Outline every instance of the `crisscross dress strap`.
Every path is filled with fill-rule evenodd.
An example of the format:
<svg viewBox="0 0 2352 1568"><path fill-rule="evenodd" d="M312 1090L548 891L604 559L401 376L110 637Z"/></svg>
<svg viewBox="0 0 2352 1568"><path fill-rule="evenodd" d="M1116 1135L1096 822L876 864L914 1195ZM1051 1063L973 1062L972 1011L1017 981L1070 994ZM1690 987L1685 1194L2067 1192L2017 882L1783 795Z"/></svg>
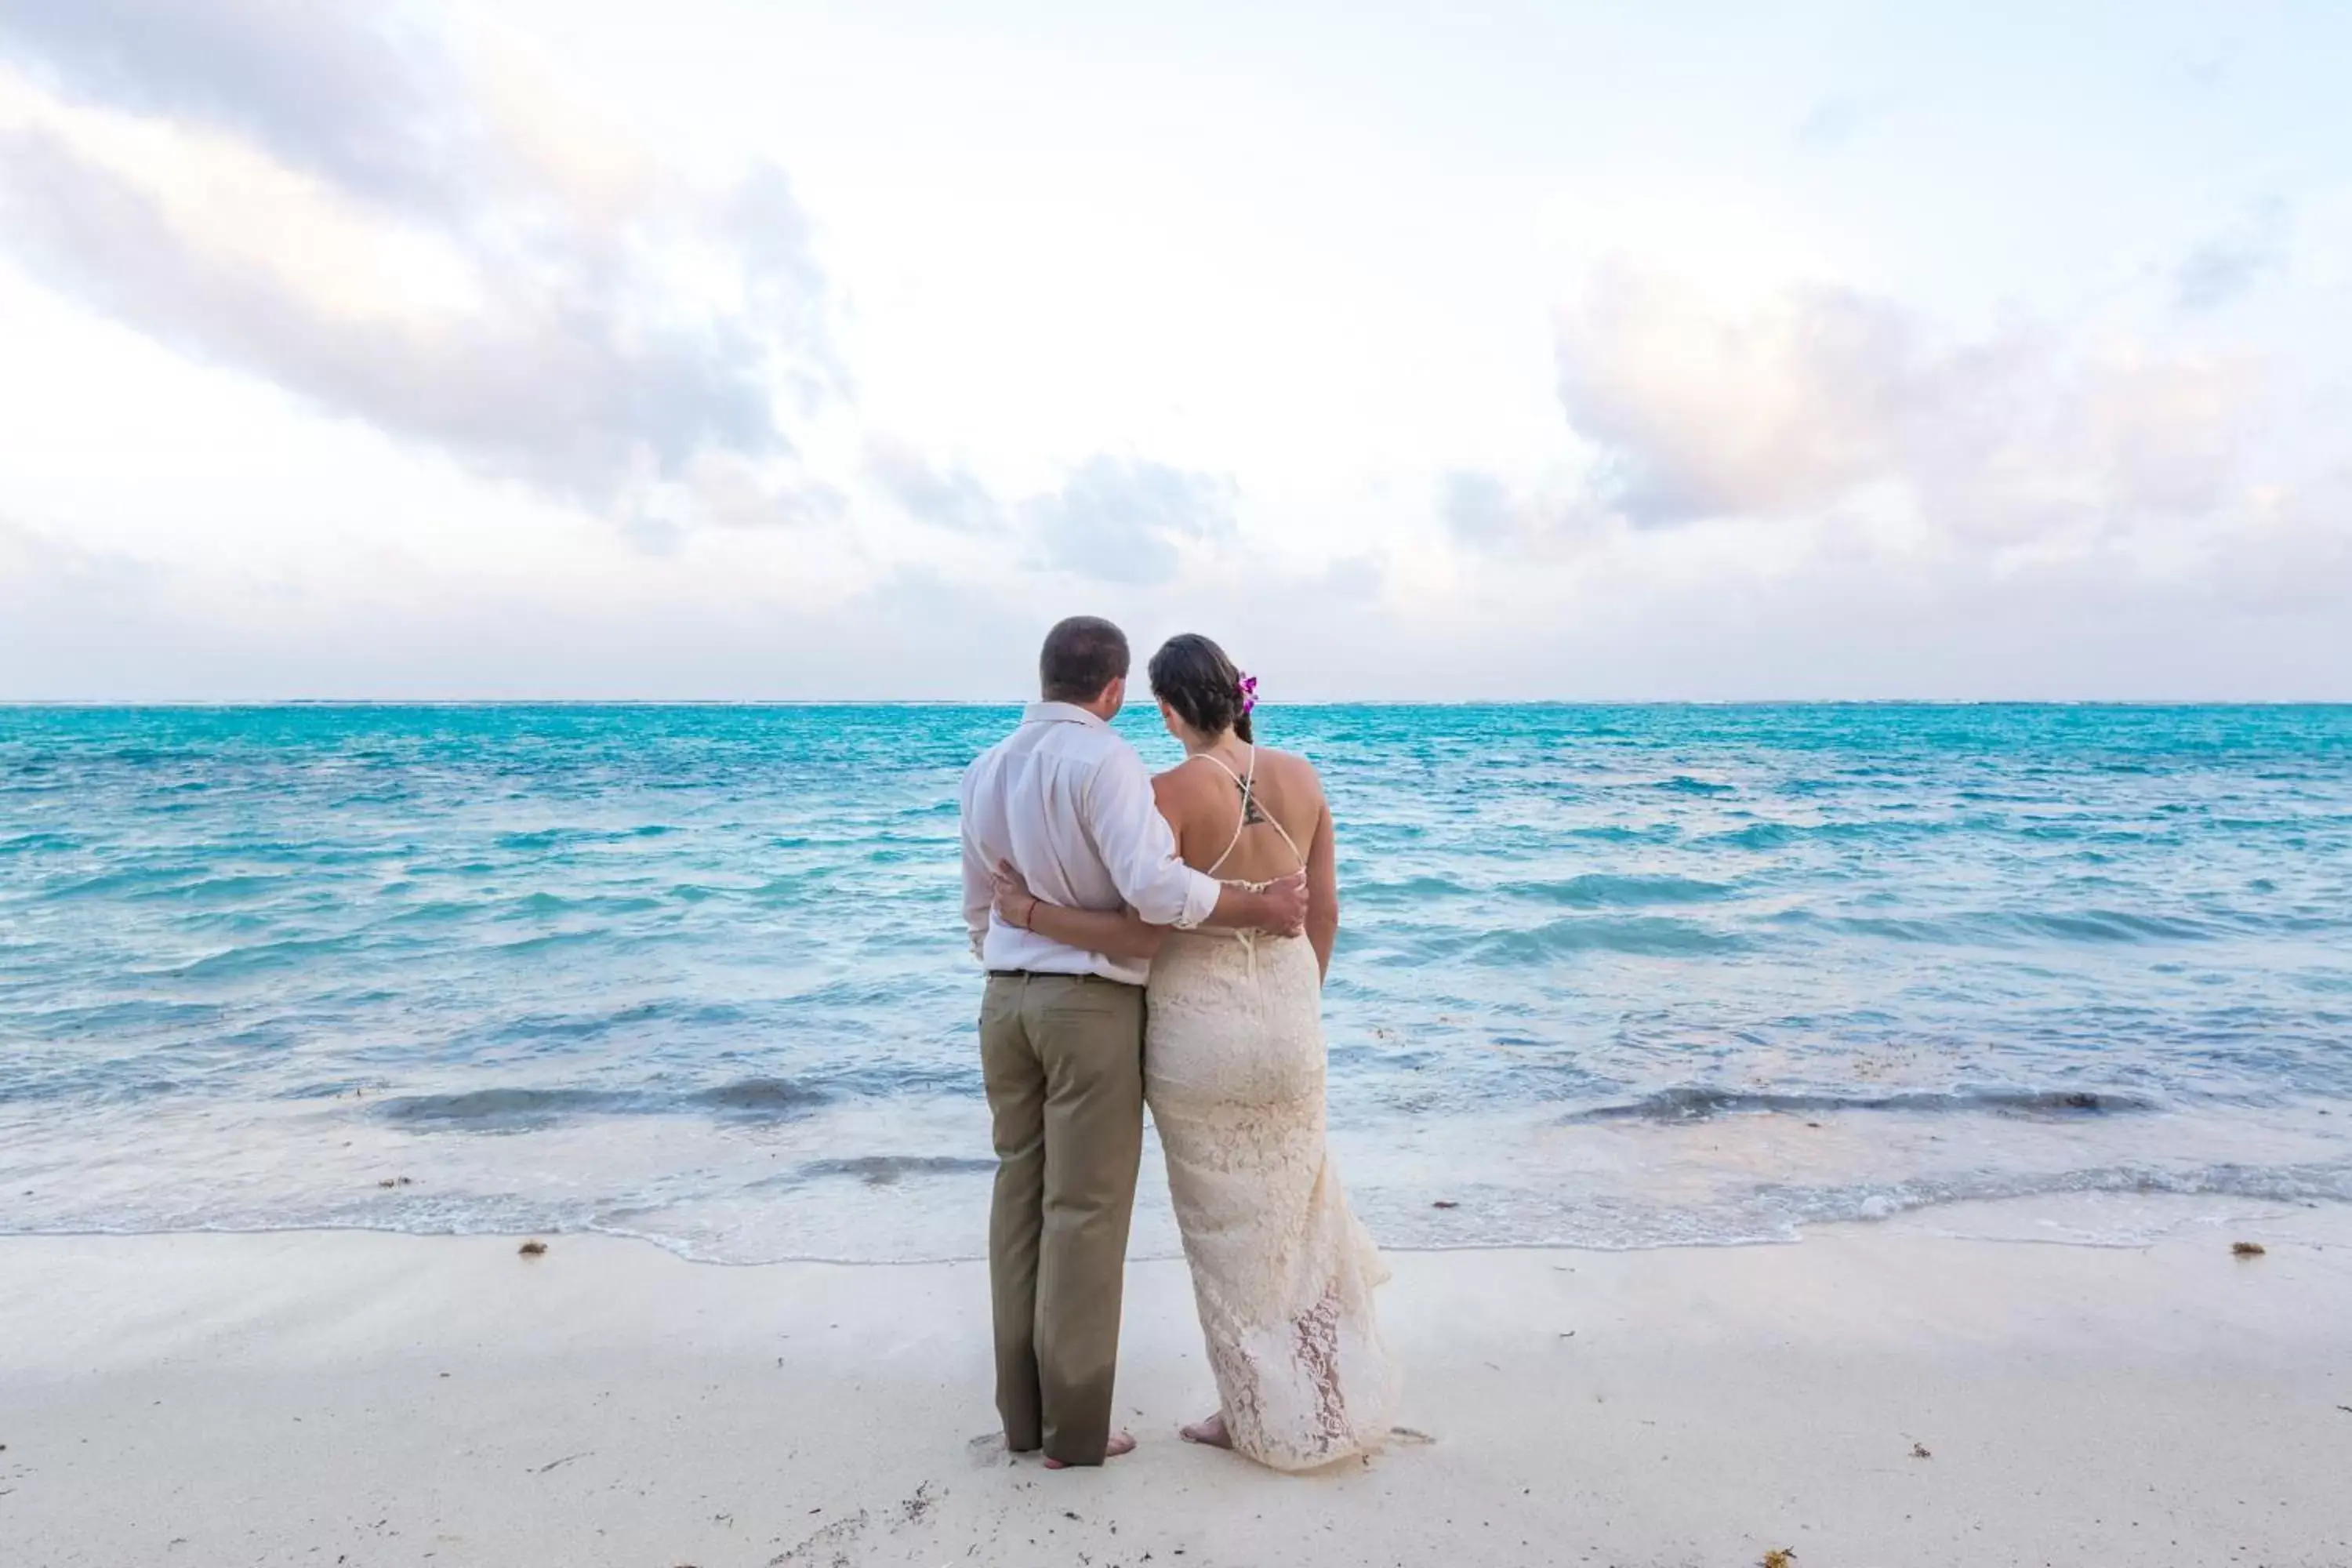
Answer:
<svg viewBox="0 0 2352 1568"><path fill-rule="evenodd" d="M1224 850L1205 873L1213 877L1238 846L1250 822L1253 807L1256 751L1254 743L1249 750L1246 775L1236 773L1223 759L1205 752L1199 754L1232 777L1243 793L1239 816L1233 837ZM1307 858L1285 826L1272 814L1264 814L1259 818L1274 827L1303 868Z"/></svg>

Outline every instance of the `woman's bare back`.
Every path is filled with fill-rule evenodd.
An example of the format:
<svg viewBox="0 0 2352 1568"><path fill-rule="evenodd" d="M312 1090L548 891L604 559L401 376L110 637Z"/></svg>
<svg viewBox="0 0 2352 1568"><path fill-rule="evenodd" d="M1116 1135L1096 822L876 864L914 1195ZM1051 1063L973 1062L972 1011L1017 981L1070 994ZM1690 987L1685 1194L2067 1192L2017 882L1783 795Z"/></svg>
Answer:
<svg viewBox="0 0 2352 1568"><path fill-rule="evenodd" d="M1233 758L1202 752L1155 778L1157 805L1174 830L1181 857L1195 868L1234 882L1258 883L1293 875L1305 868L1322 826L1325 804L1318 775L1305 757L1264 747L1244 748Z"/></svg>

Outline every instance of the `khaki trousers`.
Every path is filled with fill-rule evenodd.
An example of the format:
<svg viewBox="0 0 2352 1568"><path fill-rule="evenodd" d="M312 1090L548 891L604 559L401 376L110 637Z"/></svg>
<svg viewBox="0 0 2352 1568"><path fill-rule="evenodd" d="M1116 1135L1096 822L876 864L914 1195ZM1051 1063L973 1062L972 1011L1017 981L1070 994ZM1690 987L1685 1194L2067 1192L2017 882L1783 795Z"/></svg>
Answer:
<svg viewBox="0 0 2352 1568"><path fill-rule="evenodd" d="M982 1058L998 1162L990 1229L990 1258L999 1408L1009 1447L1077 1466L1099 1465L1108 1441L1126 1252L1141 1145L1144 994L1139 988L1092 977L991 975L984 995L980 1027Z"/></svg>

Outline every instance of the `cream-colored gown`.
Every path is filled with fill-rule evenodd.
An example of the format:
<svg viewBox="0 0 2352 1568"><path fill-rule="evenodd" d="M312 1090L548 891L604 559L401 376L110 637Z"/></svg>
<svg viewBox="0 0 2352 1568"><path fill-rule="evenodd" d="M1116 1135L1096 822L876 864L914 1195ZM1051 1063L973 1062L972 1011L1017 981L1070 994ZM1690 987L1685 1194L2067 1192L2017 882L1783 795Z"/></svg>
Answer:
<svg viewBox="0 0 2352 1568"><path fill-rule="evenodd" d="M1147 1099L1165 1152L1171 1194L1225 1422L1235 1450L1277 1470L1313 1469L1381 1447L1393 1419L1400 1376L1380 1333L1372 1292L1389 1275L1370 1236L1353 1215L1326 1148L1325 1054L1317 957L1307 940L1228 932L1171 931L1150 968L1145 1058ZM1248 777L1234 775L1244 795L1235 846L1249 824L1255 757L1253 748ZM1264 818L1299 853L1289 835L1268 815Z"/></svg>

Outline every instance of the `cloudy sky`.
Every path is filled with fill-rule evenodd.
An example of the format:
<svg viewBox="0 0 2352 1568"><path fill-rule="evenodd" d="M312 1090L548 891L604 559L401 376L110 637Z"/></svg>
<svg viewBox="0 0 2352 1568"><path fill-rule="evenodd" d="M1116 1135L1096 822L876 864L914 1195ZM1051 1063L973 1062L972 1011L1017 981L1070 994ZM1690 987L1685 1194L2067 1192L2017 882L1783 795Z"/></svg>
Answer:
<svg viewBox="0 0 2352 1568"><path fill-rule="evenodd" d="M2345 5L955 5L588 0L0 0L0 698L530 697L1004 697L1022 692L1043 626L1081 609L1117 616L1140 642L1194 628L1224 639L1276 698L2352 698L2352 15Z"/></svg>

